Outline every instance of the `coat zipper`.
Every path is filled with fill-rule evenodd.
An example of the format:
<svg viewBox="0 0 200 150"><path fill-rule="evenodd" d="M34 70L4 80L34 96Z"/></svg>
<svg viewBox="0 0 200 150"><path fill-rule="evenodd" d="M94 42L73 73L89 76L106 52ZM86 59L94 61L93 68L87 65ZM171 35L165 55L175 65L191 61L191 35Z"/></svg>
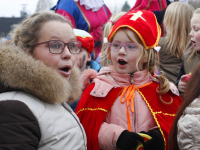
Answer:
<svg viewBox="0 0 200 150"><path fill-rule="evenodd" d="M135 109L134 114L134 127L136 133L136 115L135 102L135 97L134 99L134 111Z"/></svg>
<svg viewBox="0 0 200 150"><path fill-rule="evenodd" d="M60 104L72 115L78 124L81 130L83 135L83 139L85 148L86 148L86 146L85 139L87 138L85 138L83 130L79 122L76 118L71 112L65 105L65 103ZM87 149L85 149L85 150L86 150Z"/></svg>
<svg viewBox="0 0 200 150"><path fill-rule="evenodd" d="M135 102L135 97L134 100L134 111L135 109L134 114L134 130L136 133L136 115ZM130 79L131 84L131 86L134 82L133 78L134 74L132 74L134 73L130 74L131 81Z"/></svg>
<svg viewBox="0 0 200 150"><path fill-rule="evenodd" d="M133 78L134 74L132 74L134 73L130 74L130 81L131 85L132 85L134 81L133 82Z"/></svg>

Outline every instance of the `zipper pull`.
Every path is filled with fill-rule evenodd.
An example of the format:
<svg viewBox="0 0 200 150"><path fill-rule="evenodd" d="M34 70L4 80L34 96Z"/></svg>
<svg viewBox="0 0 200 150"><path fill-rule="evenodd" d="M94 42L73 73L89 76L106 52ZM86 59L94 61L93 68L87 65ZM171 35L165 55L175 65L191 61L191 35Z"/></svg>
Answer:
<svg viewBox="0 0 200 150"><path fill-rule="evenodd" d="M133 74L134 76L133 72L131 75L130 73L130 76L131 80L130 78L131 85L132 85L134 81L133 80Z"/></svg>

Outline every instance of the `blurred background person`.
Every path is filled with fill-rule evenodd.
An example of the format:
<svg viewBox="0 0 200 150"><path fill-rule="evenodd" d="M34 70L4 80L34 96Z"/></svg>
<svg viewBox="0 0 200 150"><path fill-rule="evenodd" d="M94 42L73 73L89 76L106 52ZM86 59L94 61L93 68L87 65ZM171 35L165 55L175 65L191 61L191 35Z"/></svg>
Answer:
<svg viewBox="0 0 200 150"><path fill-rule="evenodd" d="M172 2L167 8L165 13L164 20L163 24L165 29L166 34L165 37L162 37L159 42L159 46L161 46L161 48L159 52L159 62L158 64L159 70L164 72L169 81L176 83L182 63L183 59L183 54L186 48L187 43L191 40L189 35L191 28L191 26L190 21L193 15L194 8L190 5L182 2Z"/></svg>
<svg viewBox="0 0 200 150"><path fill-rule="evenodd" d="M186 82L185 78L189 75L187 74L192 74L194 68L200 61L200 37L199 39L200 33L200 8L199 8L195 10L193 16L191 20L191 30L190 34L191 40L188 45L185 52L183 61L177 81L178 88L180 92L184 93L186 89Z"/></svg>
<svg viewBox="0 0 200 150"><path fill-rule="evenodd" d="M74 28L81 29L86 31L91 34L94 39L95 44L95 48L91 55L92 60L95 60L98 56L101 50L102 42L103 38L102 37L102 27L109 19L111 15L111 13L107 6L105 5L103 1L99 0L58 0L57 4L51 9L55 11L55 12L62 15L69 20L70 20Z"/></svg>
<svg viewBox="0 0 200 150"><path fill-rule="evenodd" d="M81 50L79 54L71 56L74 57L76 61L76 65L78 66L81 71L82 74L86 74L84 72L87 70L92 73L95 72L95 74L101 69L101 65L96 62L97 61L91 60L91 54L94 48L94 40L92 36L87 32L83 30L77 29L73 29L75 35L77 39L77 40L81 42ZM77 100L71 103L69 103L70 107L75 111L76 108L79 100L79 97ZM88 72L87 73L88 75Z"/></svg>
<svg viewBox="0 0 200 150"><path fill-rule="evenodd" d="M82 73L85 69L89 69L90 68L96 70L98 72L100 70L101 66L95 61L91 59L91 53L93 52L94 46L94 40L92 36L86 31L78 29L73 29L75 35L78 41L80 41L82 43L81 46L81 50L79 54L72 56L76 58L76 64L80 69Z"/></svg>

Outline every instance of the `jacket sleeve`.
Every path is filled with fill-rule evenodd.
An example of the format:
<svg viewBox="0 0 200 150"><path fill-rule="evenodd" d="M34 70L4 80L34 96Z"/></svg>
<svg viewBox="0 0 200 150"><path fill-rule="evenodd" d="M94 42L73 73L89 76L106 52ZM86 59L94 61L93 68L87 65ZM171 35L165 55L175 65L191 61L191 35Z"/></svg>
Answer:
<svg viewBox="0 0 200 150"><path fill-rule="evenodd" d="M116 147L116 143L120 135L125 129L123 127L113 124L109 124L105 122L103 122L100 128L99 135L98 134L99 145L100 149L105 149L114 150L118 149Z"/></svg>
<svg viewBox="0 0 200 150"><path fill-rule="evenodd" d="M181 77L181 76L187 74L185 72L184 65L184 61L183 61L179 74L179 75L176 82L176 86L178 86L179 81Z"/></svg>
<svg viewBox="0 0 200 150"><path fill-rule="evenodd" d="M186 115L181 117L179 120L177 125L178 129L177 139L178 145L181 150L195 150L199 149L200 141L199 134L200 136L200 126L199 115L188 115L188 114Z"/></svg>
<svg viewBox="0 0 200 150"><path fill-rule="evenodd" d="M36 118L31 111L27 106L27 105L22 102L15 100L6 100L4 101L0 101L0 149L4 149L25 150L36 150L38 149L38 145L41 137L40 130L38 122Z"/></svg>
<svg viewBox="0 0 200 150"><path fill-rule="evenodd" d="M74 29L75 27L76 29L76 25L75 20L71 14L66 11L62 9L59 9L55 12L63 16L72 23Z"/></svg>

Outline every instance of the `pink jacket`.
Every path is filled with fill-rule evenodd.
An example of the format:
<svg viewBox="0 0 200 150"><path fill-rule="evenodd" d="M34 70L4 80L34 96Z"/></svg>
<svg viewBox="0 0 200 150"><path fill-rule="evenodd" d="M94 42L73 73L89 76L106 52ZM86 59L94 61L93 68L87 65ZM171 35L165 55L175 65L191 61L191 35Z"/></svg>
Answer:
<svg viewBox="0 0 200 150"><path fill-rule="evenodd" d="M97 97L106 97L109 92L112 88L122 87L126 87L131 85L131 79L133 84L137 87L145 84L151 82L160 82L149 74L148 74L146 70L135 72L132 78L129 74L120 74L115 71L112 67L103 67L98 74L93 70L85 70L82 74L82 78L84 86L88 86L91 79L95 82L95 86L91 92L90 95ZM120 97L118 97L114 103L110 111L107 115L104 121L101 126L98 137L99 141L99 145L100 149L105 150L116 150L116 144L117 140L120 135L124 130L128 130L127 117L126 112L127 114L127 103L120 103ZM157 128L157 126L151 113L144 100L136 90L135 94L134 105L134 114L129 106L129 111L131 123L131 131L138 133L141 131L149 131L150 129ZM179 95L178 91L174 84L170 83L170 89L175 95Z"/></svg>
<svg viewBox="0 0 200 150"><path fill-rule="evenodd" d="M126 112L127 110L127 105L125 101L125 103L121 103L120 101L120 97L118 97L112 107L110 112L108 114L101 126L98 137L99 139L99 145L100 149L107 150L113 150L117 149L116 147L116 143L119 136L123 131L128 129ZM95 85L94 89L92 90L90 94L96 97L105 97L112 88L121 87L125 87L131 85L131 76L128 74L118 74L118 73L114 71L114 69L107 67L103 67L97 75L98 76L94 79ZM137 91L136 90L134 104L135 108L135 112L133 114L130 107L129 112L131 121L132 131L137 133L141 131L147 131L157 126L152 115L145 102ZM148 74L146 70L134 73L133 78L133 83L137 87L153 81L158 82L157 79Z"/></svg>

